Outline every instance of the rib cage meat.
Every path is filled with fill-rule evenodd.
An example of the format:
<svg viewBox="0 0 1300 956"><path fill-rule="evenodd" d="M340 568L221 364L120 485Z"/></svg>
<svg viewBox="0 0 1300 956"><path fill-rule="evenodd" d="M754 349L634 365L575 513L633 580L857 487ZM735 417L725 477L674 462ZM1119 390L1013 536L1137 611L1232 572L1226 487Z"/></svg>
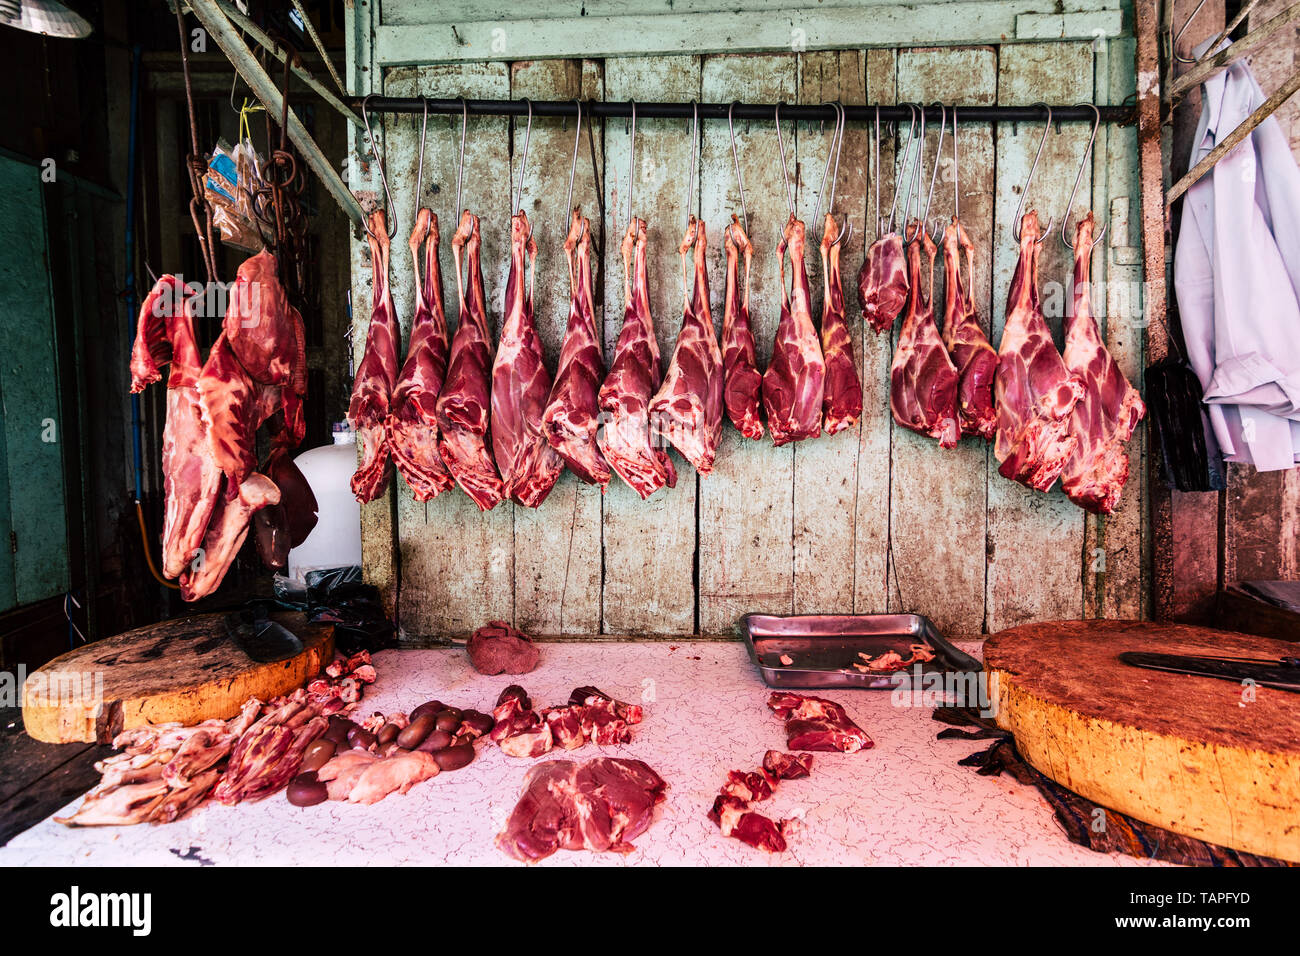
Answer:
<svg viewBox="0 0 1300 956"><path fill-rule="evenodd" d="M1071 412L1072 430L1079 441L1061 476L1063 491L1077 504L1094 513L1112 514L1117 506L1129 471L1129 460L1123 446L1147 410L1136 389L1128 382L1100 336L1090 305L1090 260L1093 247L1094 216L1091 212L1076 227L1073 312L1067 322L1064 357L1065 366L1082 382L1083 394Z"/></svg>
<svg viewBox="0 0 1300 956"><path fill-rule="evenodd" d="M1036 212L1031 211L1022 218L1019 258L1009 291L1007 319L999 348L999 364L994 386L997 417L994 450L1001 474L1042 492L1050 489L1077 448L1079 437L1072 431L1071 413L1084 392L1084 385L1070 372L1053 342L1041 308L1038 289L1039 226Z"/></svg>
<svg viewBox="0 0 1300 956"><path fill-rule="evenodd" d="M723 375L722 358L710 310L706 258L706 225L692 215L679 251L682 259L684 295L683 322L664 381L650 403L651 434L674 445L702 476L710 475L721 434L723 411Z"/></svg>
<svg viewBox="0 0 1300 956"><path fill-rule="evenodd" d="M506 289L505 310L492 372L491 399L491 438L495 462L500 473L504 495L525 507L536 508L544 502L563 469L563 460L546 439L541 424L552 383L545 366L543 347L533 319L533 270L536 258L536 246L526 214L520 210L511 219L511 261Z"/></svg>
<svg viewBox="0 0 1300 956"><path fill-rule="evenodd" d="M933 270L937 249L921 224L914 219L910 226L916 236L907 246L911 293L891 367L890 406L896 423L939 441L940 448L954 447L961 436L957 416L958 373L935 323L933 309ZM930 295L925 294L921 280L921 251L923 245L930 260Z"/></svg>
<svg viewBox="0 0 1300 956"><path fill-rule="evenodd" d="M777 249L781 265L782 300L780 317L770 365L763 376L762 395L769 426L775 446L819 436L821 428L825 366L818 334L811 319L809 286L803 259L805 236L804 224L791 215ZM785 285L784 256L788 250L793 270L793 290L788 294Z"/></svg>
<svg viewBox="0 0 1300 956"><path fill-rule="evenodd" d="M428 209L420 209L409 242L416 281L416 304L405 361L392 394L391 411L387 422L389 446L393 461L418 501L427 501L453 486L454 482L437 449L436 403L446 372L450 345L438 258L439 232L437 217ZM424 251L424 268L422 274L420 264L422 246Z"/></svg>
<svg viewBox="0 0 1300 956"><path fill-rule="evenodd" d="M479 219L466 210L462 216L452 244L457 273L459 323L453 338L447 374L437 401L440 456L456 481L482 511L490 510L504 498L504 489L487 446L489 425L492 352L481 270ZM468 258L468 296L462 276L462 254Z"/></svg>
<svg viewBox="0 0 1300 956"><path fill-rule="evenodd" d="M624 481L644 499L663 486L675 487L676 471L666 450L652 446L649 424L649 402L661 384L660 359L650 311L647 283L647 238L645 221L633 218L621 245L625 268L625 316L612 364L598 395L604 425L596 439L605 459Z"/></svg>
<svg viewBox="0 0 1300 956"><path fill-rule="evenodd" d="M605 370L599 331L596 325L592 283L590 222L576 209L564 248L570 274L571 296L570 314L555 379L543 417L543 429L548 441L574 473L584 482L606 488L612 475L596 442L600 421L598 395Z"/></svg>
<svg viewBox="0 0 1300 956"><path fill-rule="evenodd" d="M371 253L373 296L373 307L362 360L356 371L348 414L360 446L361 462L352 478L351 489L359 502L371 502L385 491L391 469L389 454L387 421L390 409L390 401L398 373L398 340L399 336L389 282L389 242L384 212L378 209L371 215L368 239Z"/></svg>
<svg viewBox="0 0 1300 956"><path fill-rule="evenodd" d="M851 336L846 321L839 260L841 248L837 239L839 232L832 215L828 213L820 246L825 287L821 323L821 343L825 366L823 410L823 428L830 436L854 425L861 415L863 404L862 389L856 366Z"/></svg>
<svg viewBox="0 0 1300 956"><path fill-rule="evenodd" d="M999 359L984 333L979 321L973 298L973 243L955 216L945 231L943 238L946 281L944 342L959 374L958 411L962 435L975 435L992 440L997 416L993 400L993 385ZM961 257L964 252L969 282L963 281L961 274Z"/></svg>
<svg viewBox="0 0 1300 956"><path fill-rule="evenodd" d="M724 391L724 407L731 422L742 435L755 440L763 438L763 428L760 409L762 377L757 368L754 337L750 325L749 300L749 281L753 248L738 218L733 214L731 223L724 231L726 254L726 283L722 340L722 352ZM743 295L740 289L739 262L742 252L744 257L744 278Z"/></svg>

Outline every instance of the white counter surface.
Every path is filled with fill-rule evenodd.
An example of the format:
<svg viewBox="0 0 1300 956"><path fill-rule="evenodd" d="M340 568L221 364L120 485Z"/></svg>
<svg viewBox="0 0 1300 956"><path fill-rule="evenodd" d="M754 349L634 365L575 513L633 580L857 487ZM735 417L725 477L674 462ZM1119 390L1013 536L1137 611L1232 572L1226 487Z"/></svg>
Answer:
<svg viewBox="0 0 1300 956"><path fill-rule="evenodd" d="M815 754L811 778L784 782L759 810L774 819L801 816L804 824L790 836L788 853L772 855L723 837L706 815L729 769L754 770L767 749L784 749L783 725L766 706L768 691L740 643L601 643L543 643L539 670L519 678L475 674L463 650L386 651L374 656L379 678L357 712L409 710L427 699L488 711L502 688L518 679L539 707L565 702L574 687L591 684L620 699L644 704L646 714L628 746L556 752L537 759L615 756L643 759L671 785L656 821L628 855L561 851L537 865L1048 865L1159 865L1118 854L1104 855L1070 844L1038 791L1006 777L984 777L956 762L990 742L935 739L944 725L932 720L929 709L894 707L887 691L809 691L839 701L875 741L875 748L856 755ZM509 757L485 740L474 763L371 806L331 803L303 809L292 807L281 793L261 802L230 807L212 804L171 825L69 829L48 819L0 847L0 865L392 865L517 865L493 844L519 795L524 774L536 761ZM80 804L80 798L56 815L63 816Z"/></svg>

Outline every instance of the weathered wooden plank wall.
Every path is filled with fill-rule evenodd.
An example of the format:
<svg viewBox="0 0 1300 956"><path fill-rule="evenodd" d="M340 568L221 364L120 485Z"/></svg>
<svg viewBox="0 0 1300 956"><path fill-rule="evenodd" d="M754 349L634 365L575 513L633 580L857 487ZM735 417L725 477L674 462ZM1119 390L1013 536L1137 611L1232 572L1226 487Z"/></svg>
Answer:
<svg viewBox="0 0 1300 956"><path fill-rule="evenodd" d="M1089 521L1057 491L1041 496L999 477L989 447L969 440L949 452L891 423L887 373L896 339L863 330L856 304L855 278L876 221L868 129L855 123L847 130L834 209L854 227L841 259L866 403L862 422L839 435L782 448L743 439L727 424L714 473L703 480L674 452L679 486L643 502L616 478L604 496L567 475L535 513L506 504L482 516L458 490L421 505L401 486L386 506L394 515L401 626L412 643L465 633L491 618L504 618L538 634L724 634L745 611L874 613L900 609L927 614L950 636L968 636L1032 620L1098 614L1141 615L1145 590L1142 482L1132 481L1119 519ZM730 101L1025 103L1123 97L1125 66L1102 57L1107 44L1051 43L973 47L540 61L388 68L382 91L397 95ZM713 316L720 329L724 284L723 226L741 209L727 126L703 123L698 188L688 211L689 120L637 120L634 159L626 120L595 124L595 170L584 135L573 198L591 217L598 242L597 311L609 359L623 321L623 266L619 244L631 211L649 220L651 304L661 351L668 361L682 317L681 267L677 249L690 210L707 223ZM1043 126L959 126L961 214L976 244L975 290L980 316L998 341L1016 251L1010 227ZM553 368L567 319L568 283L561 245L573 123L536 120L522 194L539 246L535 315ZM750 302L761 364L769 360L780 304L775 239L788 214L773 123L741 123L735 126L754 256ZM517 174L523 124L510 136L505 119L470 118L463 204L483 217L485 279L496 326L505 281L510 181ZM808 222L813 308L820 309L823 277L812 216L832 129L785 125L797 213ZM1104 130L1078 202L1126 220L1133 193L1131 136ZM1059 222L1089 133L1082 124L1051 131L1028 203ZM460 119L430 118L423 196L451 235ZM420 117L386 119L388 166L404 240L411 224ZM1054 233L1041 258L1045 300L1065 303L1071 261ZM930 220L953 214L951 128L944 140ZM1132 379L1140 380L1140 329L1117 322L1107 333ZM393 255L395 302L405 332L414 306L410 256ZM894 129L885 126L880 204L888 214L898 162ZM368 316L368 277L361 269L355 295L358 345ZM928 187L939 134L932 124L927 134L922 185ZM449 310L456 302L450 249L444 240L442 259ZM368 540L385 534L379 518L366 526ZM944 287L939 260L934 291L941 308ZM597 211L597 172L605 208L603 228Z"/></svg>

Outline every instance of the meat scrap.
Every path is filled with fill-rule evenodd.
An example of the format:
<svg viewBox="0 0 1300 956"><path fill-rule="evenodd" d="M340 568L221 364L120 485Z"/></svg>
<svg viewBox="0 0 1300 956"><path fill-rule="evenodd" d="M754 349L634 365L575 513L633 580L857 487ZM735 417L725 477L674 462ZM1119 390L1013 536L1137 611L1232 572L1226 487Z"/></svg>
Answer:
<svg viewBox="0 0 1300 956"><path fill-rule="evenodd" d="M580 687L573 691L566 705L534 711L531 699L519 685L511 685L502 692L493 711L495 724L489 736L510 756L533 757L546 753L556 746L566 749L575 749L590 741L602 747L629 743L632 737L631 726L642 722L643 710L640 706L619 701L593 687Z"/></svg>
<svg viewBox="0 0 1300 956"><path fill-rule="evenodd" d="M875 672L882 673L903 670L915 664L930 661L935 658L935 654L925 643L910 644L911 657L905 658L896 651L890 650L876 657L862 652L857 653L862 662L853 662L852 666L860 672Z"/></svg>
<svg viewBox="0 0 1300 956"><path fill-rule="evenodd" d="M1147 411L1136 389L1129 383L1102 341L1090 305L1090 263L1093 246L1094 216L1090 211L1076 228L1073 313L1067 319L1064 358L1065 366L1082 382L1083 394L1072 411L1072 429L1079 442L1067 461L1061 477L1063 490L1071 500L1088 511L1104 515L1114 513L1129 473L1129 460L1123 446Z"/></svg>
<svg viewBox="0 0 1300 956"><path fill-rule="evenodd" d="M540 861L559 849L630 853L634 848L632 842L654 822L654 808L665 800L666 783L654 770L640 760L601 757L584 762L553 760L534 766L525 777L523 793L496 842L503 851L515 859L528 863Z"/></svg>
<svg viewBox="0 0 1300 956"><path fill-rule="evenodd" d="M768 701L768 706L786 723L787 745L791 750L820 751L838 751L851 754L874 747L872 739L850 719L842 705L826 699L783 692L773 692Z"/></svg>
<svg viewBox="0 0 1300 956"><path fill-rule="evenodd" d="M737 839L753 847L771 852L783 852L787 847L785 835L792 820L776 821L751 809L751 804L769 799L779 781L807 777L811 771L812 757L769 750L764 756L761 769L753 772L730 771L707 816L720 827L723 836Z"/></svg>
<svg viewBox="0 0 1300 956"><path fill-rule="evenodd" d="M1074 454L1081 438L1072 429L1072 412L1085 390L1083 383L1066 365L1055 346L1043 314L1038 290L1039 228L1037 213L1032 210L1021 219L1020 255L1010 287L1006 322L999 348L999 363L994 385L997 413L994 453L1000 464L999 473L1037 490L1048 492Z"/></svg>
<svg viewBox="0 0 1300 956"><path fill-rule="evenodd" d="M467 643L467 652L476 671L489 676L503 673L520 674L529 672L536 668L539 657L537 647L525 633L502 621L493 621L475 631Z"/></svg>

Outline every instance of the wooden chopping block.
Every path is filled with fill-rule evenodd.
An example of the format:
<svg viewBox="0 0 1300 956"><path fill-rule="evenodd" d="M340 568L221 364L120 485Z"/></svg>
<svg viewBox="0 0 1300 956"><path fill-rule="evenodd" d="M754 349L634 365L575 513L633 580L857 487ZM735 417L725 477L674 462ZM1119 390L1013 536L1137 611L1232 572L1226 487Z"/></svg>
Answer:
<svg viewBox="0 0 1300 956"><path fill-rule="evenodd" d="M29 675L23 688L23 715L26 732L37 740L53 743L111 741L120 731L169 722L193 725L210 718L232 718L250 696L265 700L289 693L316 677L334 656L332 624L310 624L301 613L275 613L271 617L299 637L304 650L293 658L273 663L255 663L228 637L221 612L173 620L132 630L65 653Z"/></svg>
<svg viewBox="0 0 1300 956"><path fill-rule="evenodd" d="M1255 686L1252 701L1238 682L1136 668L1117 660L1123 651L1272 659L1295 654L1293 643L1204 628L1129 621L1095 620L1039 623L1002 631L985 642L984 661L999 726L1011 732L1024 759L1051 779L1100 805L1172 831L1247 852L1300 863L1300 693Z"/></svg>

